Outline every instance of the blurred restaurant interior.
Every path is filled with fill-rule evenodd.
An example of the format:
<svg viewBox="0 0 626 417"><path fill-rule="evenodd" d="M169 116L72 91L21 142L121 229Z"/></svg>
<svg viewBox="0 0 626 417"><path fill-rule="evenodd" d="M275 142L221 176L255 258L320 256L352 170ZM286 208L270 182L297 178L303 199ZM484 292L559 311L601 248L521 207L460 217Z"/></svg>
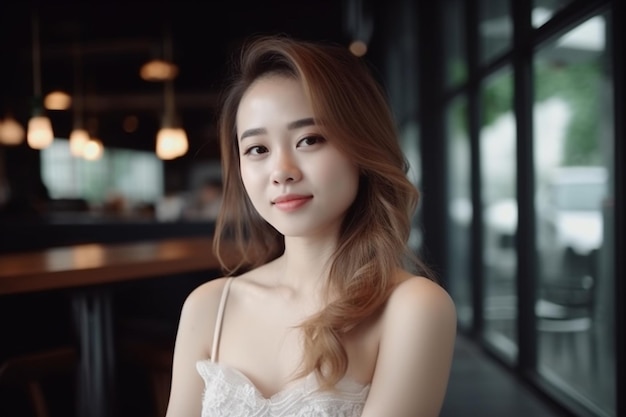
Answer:
<svg viewBox="0 0 626 417"><path fill-rule="evenodd" d="M0 416L69 417L163 416L167 402L172 346L182 300L197 285L222 274L210 246L221 193L220 157L216 134L216 112L233 53L248 36L275 33L341 44L366 60L387 91L414 182L422 194L410 244L433 267L458 307L459 339L480 353L469 355L462 349L454 363L449 394L440 415L626 417L624 361L624 194L625 74L623 49L625 6L620 0L334 0L124 1L5 0L0 6L0 354ZM494 365L543 409L535 411L516 394L502 391L507 384L479 378L482 363Z"/></svg>
<svg viewBox="0 0 626 417"><path fill-rule="evenodd" d="M20 145L5 150L2 165L4 195L20 198L17 194L28 190L32 196L47 192L54 210L63 211L67 205L83 206L137 216L146 215L160 199L196 189L219 174L219 154L215 134L215 111L230 57L245 36L270 32L283 32L306 38L343 42L349 37L344 20L344 6L338 1L302 2L216 2L207 9L200 3L130 1L117 5L106 2L40 1L36 8L29 2L5 3L2 15L2 46L6 57L11 56L11 65L3 66L1 111L8 137L12 126L21 126ZM28 121L42 108L50 121L54 137L62 140L40 145L25 146ZM182 137L170 139L186 149L167 154L167 133L178 134ZM78 138L70 152L74 159L62 162L73 132ZM157 137L162 129L166 139L157 146ZM79 158L75 156L83 142L88 142ZM41 172L41 183L37 175L22 174ZM23 206L14 212L24 213ZM59 102L51 103L58 96Z"/></svg>

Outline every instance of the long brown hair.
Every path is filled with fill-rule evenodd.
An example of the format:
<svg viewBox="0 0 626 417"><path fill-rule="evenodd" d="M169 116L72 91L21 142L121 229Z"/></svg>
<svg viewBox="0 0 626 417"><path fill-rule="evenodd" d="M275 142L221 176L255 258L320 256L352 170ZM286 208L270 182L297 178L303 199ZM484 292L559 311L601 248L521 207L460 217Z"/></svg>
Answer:
<svg viewBox="0 0 626 417"><path fill-rule="evenodd" d="M408 165L400 146L392 114L383 89L373 76L366 63L338 45L297 40L283 36L254 38L245 44L223 100L218 124L222 161L223 201L216 225L214 244L217 256L223 260L226 256L223 240L235 240L240 262L226 270L227 274L235 275L243 268L253 268L279 257L284 252L284 237L256 212L244 189L240 173L238 145L236 134L236 115L241 98L250 85L261 76L276 73L292 77L301 82L312 106L314 116L326 138L356 163L361 173L358 193L344 220L326 284L328 304L319 312L302 323L305 351L301 375L315 371L320 378L322 388L331 388L346 373L348 361L347 354L341 342L343 336L364 320L380 311L395 286L398 268L410 268L424 275L428 271L407 246L413 216L418 200L418 192L406 176Z"/></svg>

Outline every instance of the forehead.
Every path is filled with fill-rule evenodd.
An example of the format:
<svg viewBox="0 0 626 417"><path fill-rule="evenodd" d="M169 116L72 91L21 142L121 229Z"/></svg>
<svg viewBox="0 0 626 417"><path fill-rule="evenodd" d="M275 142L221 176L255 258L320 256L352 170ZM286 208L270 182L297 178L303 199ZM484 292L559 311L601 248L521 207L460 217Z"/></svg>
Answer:
<svg viewBox="0 0 626 417"><path fill-rule="evenodd" d="M293 76L275 73L267 73L255 79L245 91L240 102L239 107L252 96L263 95L263 94L273 96L280 94L285 94L286 92L299 93L304 94L301 82Z"/></svg>
<svg viewBox="0 0 626 417"><path fill-rule="evenodd" d="M295 118L312 117L312 109L301 82L297 79L291 76L279 74L270 74L261 77L254 81L244 93L238 106L236 121L238 127L254 125L259 123L264 124L270 121L291 121Z"/></svg>

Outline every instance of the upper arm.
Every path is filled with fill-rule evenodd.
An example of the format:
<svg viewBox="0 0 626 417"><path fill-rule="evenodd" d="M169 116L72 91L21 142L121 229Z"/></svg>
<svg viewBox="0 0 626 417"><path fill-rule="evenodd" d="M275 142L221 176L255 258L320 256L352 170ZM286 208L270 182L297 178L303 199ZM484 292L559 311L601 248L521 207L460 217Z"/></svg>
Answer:
<svg viewBox="0 0 626 417"><path fill-rule="evenodd" d="M218 305L224 279L216 279L202 285L190 293L183 304L179 321L173 358L172 378L168 405L166 417L183 417L200 416L201 412L204 383L196 368L196 362L209 357Z"/></svg>
<svg viewBox="0 0 626 417"><path fill-rule="evenodd" d="M413 277L399 285L390 298L382 318L381 338L376 366L368 398L362 416L367 417L386 415L397 417L438 417L445 395L451 366L456 334L456 312L453 302L447 293L437 284L424 278Z"/></svg>

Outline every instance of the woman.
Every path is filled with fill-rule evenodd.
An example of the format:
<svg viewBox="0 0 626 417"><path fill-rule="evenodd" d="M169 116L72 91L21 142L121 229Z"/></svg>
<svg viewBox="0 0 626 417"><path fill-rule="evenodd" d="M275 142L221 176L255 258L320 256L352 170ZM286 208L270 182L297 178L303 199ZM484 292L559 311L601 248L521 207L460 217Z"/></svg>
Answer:
<svg viewBox="0 0 626 417"><path fill-rule="evenodd" d="M219 121L224 189L223 202L216 226L215 249L220 258L232 257L221 244L229 238L238 244L240 262L223 277L203 284L189 295L182 309L175 349L168 417L211 416L427 417L439 414L447 386L456 330L456 313L451 299L412 255L407 243L418 193L406 176L406 164L384 93L363 63L343 48L294 40L286 37L266 37L250 41L243 50L236 77L226 94Z"/></svg>

